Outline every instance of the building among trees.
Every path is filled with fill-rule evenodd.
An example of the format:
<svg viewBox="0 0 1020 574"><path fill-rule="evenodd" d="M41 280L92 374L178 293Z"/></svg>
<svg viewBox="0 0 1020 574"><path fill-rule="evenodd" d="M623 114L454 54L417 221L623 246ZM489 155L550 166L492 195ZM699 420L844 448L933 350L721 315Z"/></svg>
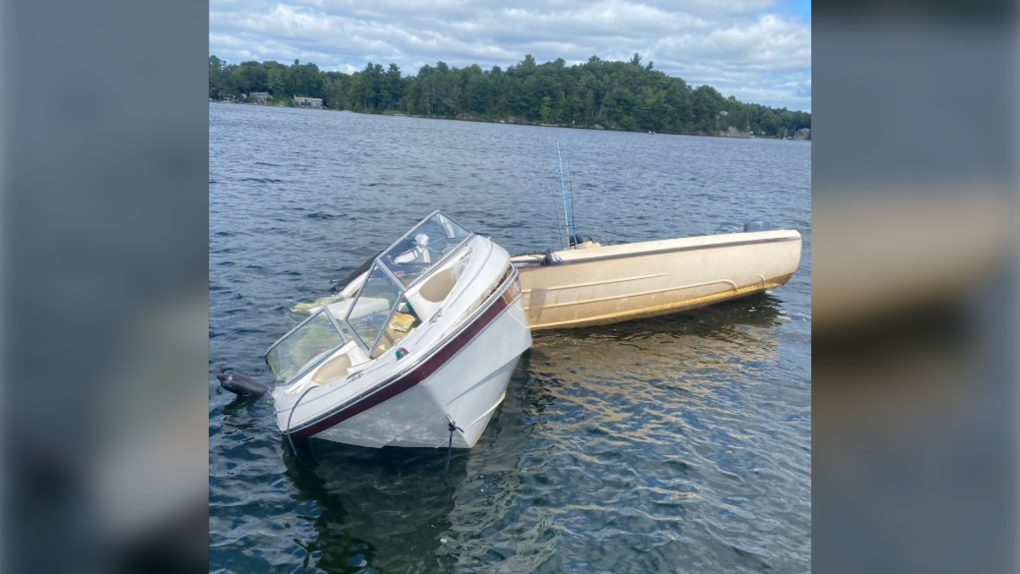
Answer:
<svg viewBox="0 0 1020 574"><path fill-rule="evenodd" d="M323 100L320 98L294 96L293 100L296 105L303 107L319 108L323 108Z"/></svg>

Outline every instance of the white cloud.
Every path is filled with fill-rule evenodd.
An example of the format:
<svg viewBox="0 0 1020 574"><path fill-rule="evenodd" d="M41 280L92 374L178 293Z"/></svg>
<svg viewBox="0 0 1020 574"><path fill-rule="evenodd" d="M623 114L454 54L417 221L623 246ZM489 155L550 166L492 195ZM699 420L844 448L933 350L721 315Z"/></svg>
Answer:
<svg viewBox="0 0 1020 574"><path fill-rule="evenodd" d="M530 53L540 62L562 57L568 62L584 62L593 54L606 59L625 59L637 51L667 74L683 77L692 85L711 84L723 93L745 100L797 109L811 108L811 23L779 12L777 0L687 0L679 3L666 0L564 0L500 2L493 0L426 0L418 2L391 0L298 0L272 1L210 0L210 53L235 62L252 59L314 62L322 68L346 71L363 68L366 62L397 63L406 73L415 73L422 64L443 60L456 67L478 62L483 68L512 65Z"/></svg>

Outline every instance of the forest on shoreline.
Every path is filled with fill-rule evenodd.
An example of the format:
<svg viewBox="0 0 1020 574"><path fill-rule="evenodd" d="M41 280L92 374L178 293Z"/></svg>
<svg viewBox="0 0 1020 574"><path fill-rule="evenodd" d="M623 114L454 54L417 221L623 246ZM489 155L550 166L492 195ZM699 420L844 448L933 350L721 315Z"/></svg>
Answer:
<svg viewBox="0 0 1020 574"><path fill-rule="evenodd" d="M269 93L272 99L258 98L260 103L293 107L294 97L321 98L324 108L369 113L396 113L424 117L552 125L572 127L684 134L810 138L811 112L786 110L724 97L708 84L692 88L683 80L654 69L653 61L643 65L637 53L630 61L606 61L594 56L582 64L567 66L563 59L538 64L531 55L504 70L498 66L486 71L476 64L457 69L441 61L434 66L425 64L414 76L403 75L398 65L367 64L364 69L352 74L321 70L313 63L285 65L275 61L228 63L214 55L209 58L209 97L213 100L257 101L252 94Z"/></svg>

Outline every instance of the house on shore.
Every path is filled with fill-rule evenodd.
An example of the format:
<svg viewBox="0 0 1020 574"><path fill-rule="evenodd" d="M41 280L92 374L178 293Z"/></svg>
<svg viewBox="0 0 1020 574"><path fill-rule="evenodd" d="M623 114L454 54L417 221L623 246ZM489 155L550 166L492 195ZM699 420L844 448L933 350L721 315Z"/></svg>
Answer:
<svg viewBox="0 0 1020 574"><path fill-rule="evenodd" d="M321 98L313 98L307 97L294 96L293 101L297 106L304 107L317 108L319 109L323 108L323 102Z"/></svg>
<svg viewBox="0 0 1020 574"><path fill-rule="evenodd" d="M268 101L272 100L273 98L271 94L267 92L253 92L249 94L249 99L255 103L260 104L264 104Z"/></svg>

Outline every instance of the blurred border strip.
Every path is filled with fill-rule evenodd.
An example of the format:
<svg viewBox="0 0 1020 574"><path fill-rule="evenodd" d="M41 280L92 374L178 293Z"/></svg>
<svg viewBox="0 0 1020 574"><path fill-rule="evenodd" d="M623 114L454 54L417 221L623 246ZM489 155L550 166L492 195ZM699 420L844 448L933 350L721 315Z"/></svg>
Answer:
<svg viewBox="0 0 1020 574"><path fill-rule="evenodd" d="M1018 11L1016 2L981 0L813 2L813 235L812 567L824 572L1015 572L1018 568L1018 401L1017 230L1018 186Z"/></svg>
<svg viewBox="0 0 1020 574"><path fill-rule="evenodd" d="M2 566L6 572L208 570L208 442L207 438L208 370L208 4L204 2L135 2L130 0L48 1L9 0L0 4L0 119L3 153L0 237L3 358L2 369L3 507Z"/></svg>
<svg viewBox="0 0 1020 574"><path fill-rule="evenodd" d="M870 195L862 197L851 190L816 200L814 204L812 227L818 231L813 242L814 253L819 255L813 266L812 320L814 334L821 337L870 323L879 324L890 316L903 315L950 300L969 297L1012 266L1016 253L1016 201L1002 184L977 183L972 186L957 185L939 190L927 184L924 190L891 188L879 198Z"/></svg>

